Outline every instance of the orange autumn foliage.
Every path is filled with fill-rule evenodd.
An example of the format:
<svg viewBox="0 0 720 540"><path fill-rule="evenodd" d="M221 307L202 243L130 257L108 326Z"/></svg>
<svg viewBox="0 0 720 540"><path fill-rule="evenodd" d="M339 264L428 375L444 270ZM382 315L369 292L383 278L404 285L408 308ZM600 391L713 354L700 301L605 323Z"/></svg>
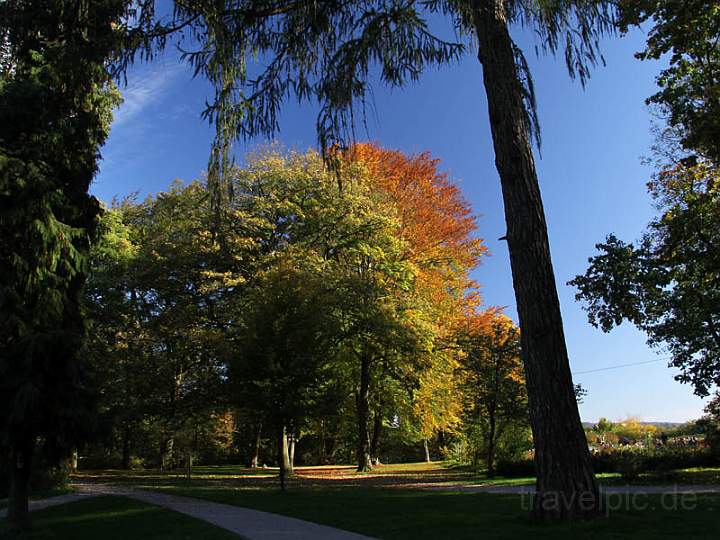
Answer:
<svg viewBox="0 0 720 540"><path fill-rule="evenodd" d="M481 256L487 251L481 240L472 236L477 227L472 210L457 186L450 182L446 174L437 170L440 160L431 158L429 152L408 156L399 151L383 149L374 144L365 143L352 146L351 157L361 161L368 167L372 180L390 195L399 211L405 238L412 250L411 258L420 263L431 264L451 259L468 269L477 265Z"/></svg>
<svg viewBox="0 0 720 540"><path fill-rule="evenodd" d="M452 301L456 308L458 303L463 304L462 312L480 304L476 283L469 278L469 272L479 264L481 257L488 253L482 239L474 237L477 226L471 207L457 186L448 179L447 174L438 171L440 160L432 158L428 152L409 156L399 151L383 149L372 143L355 144L348 152L350 159L362 162L368 171L368 176L375 187L387 194L397 210L402 226L402 235L408 247L407 258L417 266L420 279L433 302L440 304Z"/></svg>

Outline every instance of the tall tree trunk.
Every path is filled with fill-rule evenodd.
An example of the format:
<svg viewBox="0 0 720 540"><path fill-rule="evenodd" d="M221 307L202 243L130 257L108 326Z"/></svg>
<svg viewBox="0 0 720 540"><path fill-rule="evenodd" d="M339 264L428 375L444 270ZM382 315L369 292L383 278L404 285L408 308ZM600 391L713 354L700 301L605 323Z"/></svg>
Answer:
<svg viewBox="0 0 720 540"><path fill-rule="evenodd" d="M337 438L338 434L337 430L333 430L330 437L326 438L326 463L332 464L336 462L337 444Z"/></svg>
<svg viewBox="0 0 720 540"><path fill-rule="evenodd" d="M428 441L427 439L423 439L423 444L425 456L425 460L427 463L431 462L431 458L429 448Z"/></svg>
<svg viewBox="0 0 720 540"><path fill-rule="evenodd" d="M372 469L371 458L369 448L369 435L368 431L369 409L370 364L370 360L367 356L361 355L361 362L360 383L356 397L357 406L358 436L356 456L357 460L357 468L358 472L367 472Z"/></svg>
<svg viewBox="0 0 720 540"><path fill-rule="evenodd" d="M185 376L185 369L181 360L174 357L174 343L170 340L165 341L166 349L166 358L173 363L174 371L171 386L169 389L168 402L166 413L162 426L160 456L160 466L161 470L167 470L173 464L174 450L174 439L176 428L176 419L178 415L178 402L180 398L180 393Z"/></svg>
<svg viewBox="0 0 720 540"><path fill-rule="evenodd" d="M379 450L379 443L380 437L382 430L382 415L380 411L376 411L374 415L372 436L371 440L370 449L371 461L372 465L380 465Z"/></svg>
<svg viewBox="0 0 720 540"><path fill-rule="evenodd" d="M289 469L292 474L294 471L294 467L295 461L294 463L296 444L296 440L294 434L288 434L288 443L289 463L290 467Z"/></svg>
<svg viewBox="0 0 720 540"><path fill-rule="evenodd" d="M279 474L281 489L285 491L285 482L288 475L291 474L291 467L288 449L288 440L286 427L284 423L278 431L278 452Z"/></svg>
<svg viewBox="0 0 720 540"><path fill-rule="evenodd" d="M193 456L192 450L189 447L186 451L186 479L189 480L192 478Z"/></svg>
<svg viewBox="0 0 720 540"><path fill-rule="evenodd" d="M438 444L441 448L445 446L446 444L446 435L444 430L440 430L437 435L437 440Z"/></svg>
<svg viewBox="0 0 720 540"><path fill-rule="evenodd" d="M289 446L289 440L286 426L283 426L282 430L283 436L281 451L281 459L286 475L290 475L293 473L292 464L290 457Z"/></svg>
<svg viewBox="0 0 720 540"><path fill-rule="evenodd" d="M320 429L319 454L318 458L320 465L327 465L326 447L325 424L324 419L320 419Z"/></svg>
<svg viewBox="0 0 720 540"><path fill-rule="evenodd" d="M516 67L514 45L509 34L504 0L473 0L473 15L479 43L479 59L482 65L497 167L501 181L507 228L507 239L520 326L523 363L525 368L538 479L533 508L534 518L543 521L589 518L599 514L601 501L575 399L550 253L545 218L530 141L521 81Z"/></svg>
<svg viewBox="0 0 720 540"><path fill-rule="evenodd" d="M70 466L71 472L75 473L78 471L79 457L78 449L77 448L73 448L70 458Z"/></svg>
<svg viewBox="0 0 720 540"><path fill-rule="evenodd" d="M250 465L251 468L257 468L259 465L259 455L261 443L262 428L262 424L260 421L257 425L256 432L253 454Z"/></svg>
<svg viewBox="0 0 720 540"><path fill-rule="evenodd" d="M165 471L171 468L174 450L174 437L170 434L163 432L160 445L160 470Z"/></svg>
<svg viewBox="0 0 720 540"><path fill-rule="evenodd" d="M496 415L495 404L492 404L488 411L488 417L489 425L487 437L487 452L486 457L487 477L493 477L495 473L494 464L496 433Z"/></svg>
<svg viewBox="0 0 720 540"><path fill-rule="evenodd" d="M10 488L7 515L7 520L11 528L20 529L27 529L30 527L29 508L29 486L34 446L33 438L29 437L12 448L10 458L11 471Z"/></svg>
<svg viewBox="0 0 720 540"><path fill-rule="evenodd" d="M126 470L130 469L130 439L131 435L129 425L128 427L127 423L123 429L122 454L122 468Z"/></svg>

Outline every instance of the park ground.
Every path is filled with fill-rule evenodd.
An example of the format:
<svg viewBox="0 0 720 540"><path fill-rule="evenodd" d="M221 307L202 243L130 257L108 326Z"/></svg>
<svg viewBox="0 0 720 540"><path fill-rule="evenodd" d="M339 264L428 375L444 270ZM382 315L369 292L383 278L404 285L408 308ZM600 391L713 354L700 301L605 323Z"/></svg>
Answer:
<svg viewBox="0 0 720 540"><path fill-rule="evenodd" d="M163 472L155 470L122 471L114 470L80 472L72 479L76 489L99 484L174 494L293 517L379 538L405 539L438 538L570 538L716 538L716 527L720 511L720 493L669 496L641 494L639 499L616 494L608 517L589 523L555 526L539 526L531 524L526 507L528 499L517 494L487 493L487 486L532 485L533 478L489 478L466 468L444 466L440 462L381 466L371 473L359 474L350 467L299 467L285 494L279 491L275 469L251 469L235 466L197 467L188 480L186 471ZM101 496L33 512L34 526L32 533L18 538L38 539L99 538L107 540L135 537L146 539L222 539L239 537L202 521L145 503L114 496ZM634 482L639 485L720 485L720 469L688 469L657 475L643 475ZM599 479L603 485L618 486L625 484L618 475L604 475ZM12 537L10 532L0 526L0 537Z"/></svg>

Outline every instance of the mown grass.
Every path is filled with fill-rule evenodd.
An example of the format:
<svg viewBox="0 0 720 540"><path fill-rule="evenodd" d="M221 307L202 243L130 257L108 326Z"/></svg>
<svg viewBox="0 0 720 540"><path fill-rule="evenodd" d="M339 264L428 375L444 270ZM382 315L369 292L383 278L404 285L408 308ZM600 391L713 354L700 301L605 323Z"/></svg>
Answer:
<svg viewBox="0 0 720 540"><path fill-rule="evenodd" d="M239 536L199 520L157 507L120 497L97 497L49 508L32 513L33 528L28 532L20 533L8 529L6 525L0 521L0 538L11 540L128 540L134 539L151 540L237 540Z"/></svg>
<svg viewBox="0 0 720 540"><path fill-rule="evenodd" d="M720 495L608 495L609 512L607 517L592 522L568 525L540 526L531 523L527 507L529 502L518 495L502 495L462 491L470 484L532 484L533 478L487 478L483 473L460 467L445 467L438 463L385 465L368 474L358 474L350 467L299 467L287 493L279 492L275 469L249 469L235 466L195 467L191 481L186 479L184 471L100 471L79 474L78 479L122 484L277 513L386 539L502 539L525 538L551 539L580 538L586 539L717 538L717 522L720 517ZM119 498L89 500L36 513L37 527L30 539L138 538L206 539L233 537L214 535L228 533L183 516ZM688 469L673 472L673 482L690 484L717 483L720 469ZM643 475L636 481L640 484L667 483L667 476ZM622 483L617 475L599 475L602 483ZM101 506L85 509L75 505L91 503ZM195 525L178 525L186 519Z"/></svg>
<svg viewBox="0 0 720 540"><path fill-rule="evenodd" d="M65 494L74 492L75 490L70 486L61 486L63 487L51 488L53 489L40 490L33 492L30 497L31 500L35 500L42 499ZM0 509L7 507L8 502L8 498L0 498Z"/></svg>
<svg viewBox="0 0 720 540"><path fill-rule="evenodd" d="M682 500L645 495L639 496L615 496L608 500L612 506L607 517L591 522L568 525L541 526L531 523L527 508L528 500L515 495L497 495L484 493L428 492L376 488L300 489L283 493L276 489L249 490L214 487L164 487L162 491L291 516L380 538L400 540L419 539L511 539L519 538L548 539L630 539L673 538L716 539L720 505L720 495L687 496ZM671 507L663 509L663 502Z"/></svg>
<svg viewBox="0 0 720 540"><path fill-rule="evenodd" d="M384 465L377 467L370 473L357 473L354 466L319 466L297 467L290 483L293 487L379 487L388 486L411 489L435 486L449 486L484 484L529 484L534 482L534 478L488 478L483 472L467 467L447 467L439 462ZM118 470L83 471L75 476L75 480L128 485L147 488L169 486L197 485L258 488L275 487L278 482L278 468L265 468L251 469L240 466L225 465L194 467L189 481L185 470L161 471L156 469L124 471Z"/></svg>
<svg viewBox="0 0 720 540"><path fill-rule="evenodd" d="M292 487L392 487L410 489L422 489L436 487L458 487L472 485L529 485L535 482L535 477L512 478L500 476L490 478L483 472L468 467L456 466L449 467L439 462L383 465L368 473L357 473L353 466L325 466L297 467L295 476L290 482ZM258 488L272 488L278 485L276 468L251 469L233 465L195 467L191 479L187 479L186 471L180 470L165 472L157 470L137 470L129 471L119 470L85 471L76 476L77 480L129 485L146 488L180 486L216 486ZM596 476L603 485L714 484L720 485L720 468L693 468L678 470L643 473L629 481L617 473L603 473Z"/></svg>
<svg viewBox="0 0 720 540"><path fill-rule="evenodd" d="M613 510L607 518L589 523L557 526L537 526L530 523L527 501L519 496L463 492L470 485L533 484L534 478L489 478L484 474L466 467L446 467L439 463L383 465L369 474L357 474L352 467L299 467L287 493L280 493L275 469L252 470L230 466L197 468L189 482L179 470L172 474L147 471L140 473L115 471L95 474L94 478L291 516L381 538L396 539L546 538L635 539L671 537L715 538L720 495L686 496L665 501L661 495L607 496ZM712 479L714 471L689 469L678 476L685 483L697 483L698 478ZM603 484L624 483L617 473L597 475ZM691 502L691 508L663 508L663 502Z"/></svg>
<svg viewBox="0 0 720 540"><path fill-rule="evenodd" d="M617 474L607 475L607 480L602 483L610 484L651 485L670 485L674 484L697 485L720 485L720 468L689 468L666 471L657 471L642 473L630 481Z"/></svg>

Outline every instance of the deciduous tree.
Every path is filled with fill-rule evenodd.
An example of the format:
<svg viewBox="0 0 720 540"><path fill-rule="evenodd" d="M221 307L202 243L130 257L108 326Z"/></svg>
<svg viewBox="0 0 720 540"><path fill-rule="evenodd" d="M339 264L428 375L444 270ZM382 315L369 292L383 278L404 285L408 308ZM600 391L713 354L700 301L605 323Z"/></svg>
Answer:
<svg viewBox="0 0 720 540"><path fill-rule="evenodd" d="M590 258L588 271L569 282L578 288L577 299L585 302L590 323L606 332L625 321L629 321L647 334L651 346L664 346L671 354L671 365L680 369L679 380L693 385L696 395L707 396L720 382L720 370L717 365L720 353L720 172L710 161L686 161L664 168L649 184L649 189L661 213L648 224L646 232L637 243L627 243L612 235L596 246L600 253Z"/></svg>
<svg viewBox="0 0 720 540"><path fill-rule="evenodd" d="M498 438L514 424L523 424L527 422L528 415L526 390L522 364L520 360L520 338L518 329L508 317L498 314L488 317L482 313L468 319L465 335L460 339L466 353L459 369L464 398L467 400L464 409L471 422L480 424L482 439L480 447L484 450L484 458L489 477L494 475Z"/></svg>

